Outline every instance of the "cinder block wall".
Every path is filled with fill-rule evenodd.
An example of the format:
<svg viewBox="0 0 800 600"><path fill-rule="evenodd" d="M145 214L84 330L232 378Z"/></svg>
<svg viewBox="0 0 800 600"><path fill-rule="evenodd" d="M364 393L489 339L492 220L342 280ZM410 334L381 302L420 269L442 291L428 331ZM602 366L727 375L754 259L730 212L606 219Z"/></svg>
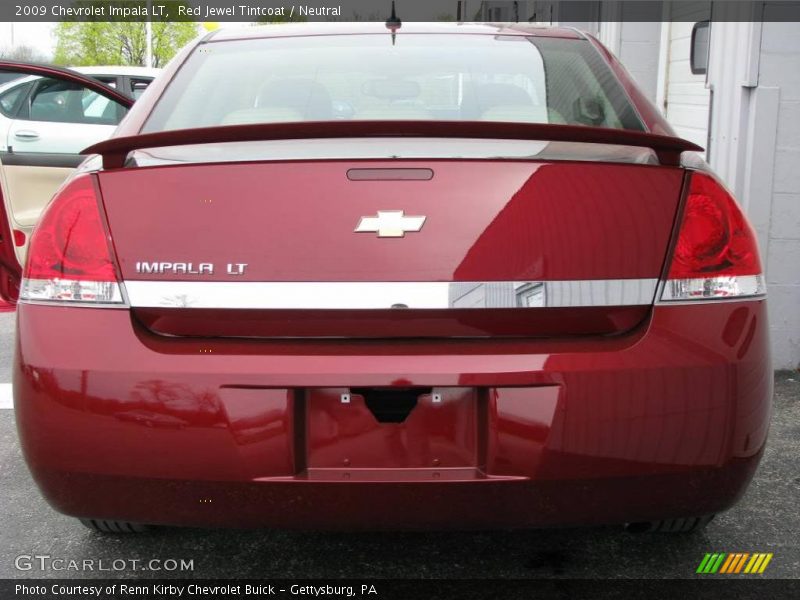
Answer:
<svg viewBox="0 0 800 600"><path fill-rule="evenodd" d="M759 86L779 88L777 135L774 152L771 207L766 253L767 259L767 279L769 299L769 314L774 364L776 368L795 369L800 365L800 23L765 22L763 26L759 70Z"/></svg>

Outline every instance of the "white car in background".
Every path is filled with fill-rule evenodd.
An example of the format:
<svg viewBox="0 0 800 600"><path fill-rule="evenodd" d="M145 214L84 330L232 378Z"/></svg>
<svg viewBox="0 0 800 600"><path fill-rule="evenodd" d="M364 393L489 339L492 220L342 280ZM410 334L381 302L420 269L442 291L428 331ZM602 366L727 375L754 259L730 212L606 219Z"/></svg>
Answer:
<svg viewBox="0 0 800 600"><path fill-rule="evenodd" d="M54 193L85 157L79 153L85 148L108 138L128 111L129 106L159 74L161 70L132 67L101 67L75 67L76 72L90 79L91 83L84 85L68 78L24 75L0 85L0 189L13 232L14 248L17 258L23 263L29 237L42 211ZM11 69L0 72L7 80L19 72ZM50 72L50 67L42 67L42 73ZM53 67L52 71L67 71ZM107 94L99 93L106 88Z"/></svg>
<svg viewBox="0 0 800 600"><path fill-rule="evenodd" d="M124 109L97 93L75 85L44 77L23 77L0 86L0 152L33 152L51 154L75 154L84 148L109 137L125 113ZM92 77L136 99L159 73L160 69L133 67L99 67L75 67L75 71Z"/></svg>

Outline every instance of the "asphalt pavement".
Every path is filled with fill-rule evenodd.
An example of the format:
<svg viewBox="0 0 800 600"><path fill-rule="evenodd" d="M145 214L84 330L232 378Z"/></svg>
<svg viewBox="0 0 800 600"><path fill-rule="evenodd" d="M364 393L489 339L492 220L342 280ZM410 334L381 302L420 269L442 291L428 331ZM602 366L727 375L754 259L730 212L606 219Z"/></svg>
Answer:
<svg viewBox="0 0 800 600"><path fill-rule="evenodd" d="M13 341L15 329L16 313L0 313L0 384L11 381L11 366L13 358Z"/></svg>
<svg viewBox="0 0 800 600"><path fill-rule="evenodd" d="M775 554L762 578L800 578L800 386L800 373L784 372L777 374L773 423L765 456L750 488L738 505L712 522L705 531L690 535L632 534L617 527L484 532L360 533L333 533L255 530L164 529L138 536L109 537L86 530L76 520L56 513L42 499L21 457L12 409L0 409L0 578L81 577L323 578L544 578L691 578L706 552L769 552ZM0 383L10 381L14 315L0 315ZM55 570L54 565L68 567L70 559L82 563L86 558L107 566L122 559L128 566L118 571ZM138 570L154 558L171 567L169 560L192 561L192 571ZM30 559L36 556L47 556L51 559Z"/></svg>

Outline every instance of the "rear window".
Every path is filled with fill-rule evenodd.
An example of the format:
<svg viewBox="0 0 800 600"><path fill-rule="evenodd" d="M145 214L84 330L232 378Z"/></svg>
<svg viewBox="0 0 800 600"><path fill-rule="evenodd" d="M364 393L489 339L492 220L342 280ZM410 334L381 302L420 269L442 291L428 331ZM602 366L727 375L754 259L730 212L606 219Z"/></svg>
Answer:
<svg viewBox="0 0 800 600"><path fill-rule="evenodd" d="M622 88L595 49L585 40L515 36L413 34L397 35L360 35L296 37L214 42L199 45L172 81L145 124L144 131L153 131L235 124L343 120L453 120L564 124L640 130L644 129Z"/></svg>

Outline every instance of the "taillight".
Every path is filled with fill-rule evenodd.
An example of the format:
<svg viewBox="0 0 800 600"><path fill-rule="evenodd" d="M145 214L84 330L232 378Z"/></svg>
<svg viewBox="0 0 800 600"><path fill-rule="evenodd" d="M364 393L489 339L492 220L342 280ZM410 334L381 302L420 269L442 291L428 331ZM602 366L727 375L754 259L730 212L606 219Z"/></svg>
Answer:
<svg viewBox="0 0 800 600"><path fill-rule="evenodd" d="M76 302L106 304L122 304L123 299L111 253L109 241L102 219L94 182L91 176L85 175L74 179L63 188L49 205L33 233L29 246L20 295L21 300Z"/></svg>
<svg viewBox="0 0 800 600"><path fill-rule="evenodd" d="M760 296L765 293L765 289L755 234L736 202L723 186L708 174L695 172L691 177L689 193L684 210L678 238L673 254L668 276L661 297L661 301L719 299L723 298Z"/></svg>

